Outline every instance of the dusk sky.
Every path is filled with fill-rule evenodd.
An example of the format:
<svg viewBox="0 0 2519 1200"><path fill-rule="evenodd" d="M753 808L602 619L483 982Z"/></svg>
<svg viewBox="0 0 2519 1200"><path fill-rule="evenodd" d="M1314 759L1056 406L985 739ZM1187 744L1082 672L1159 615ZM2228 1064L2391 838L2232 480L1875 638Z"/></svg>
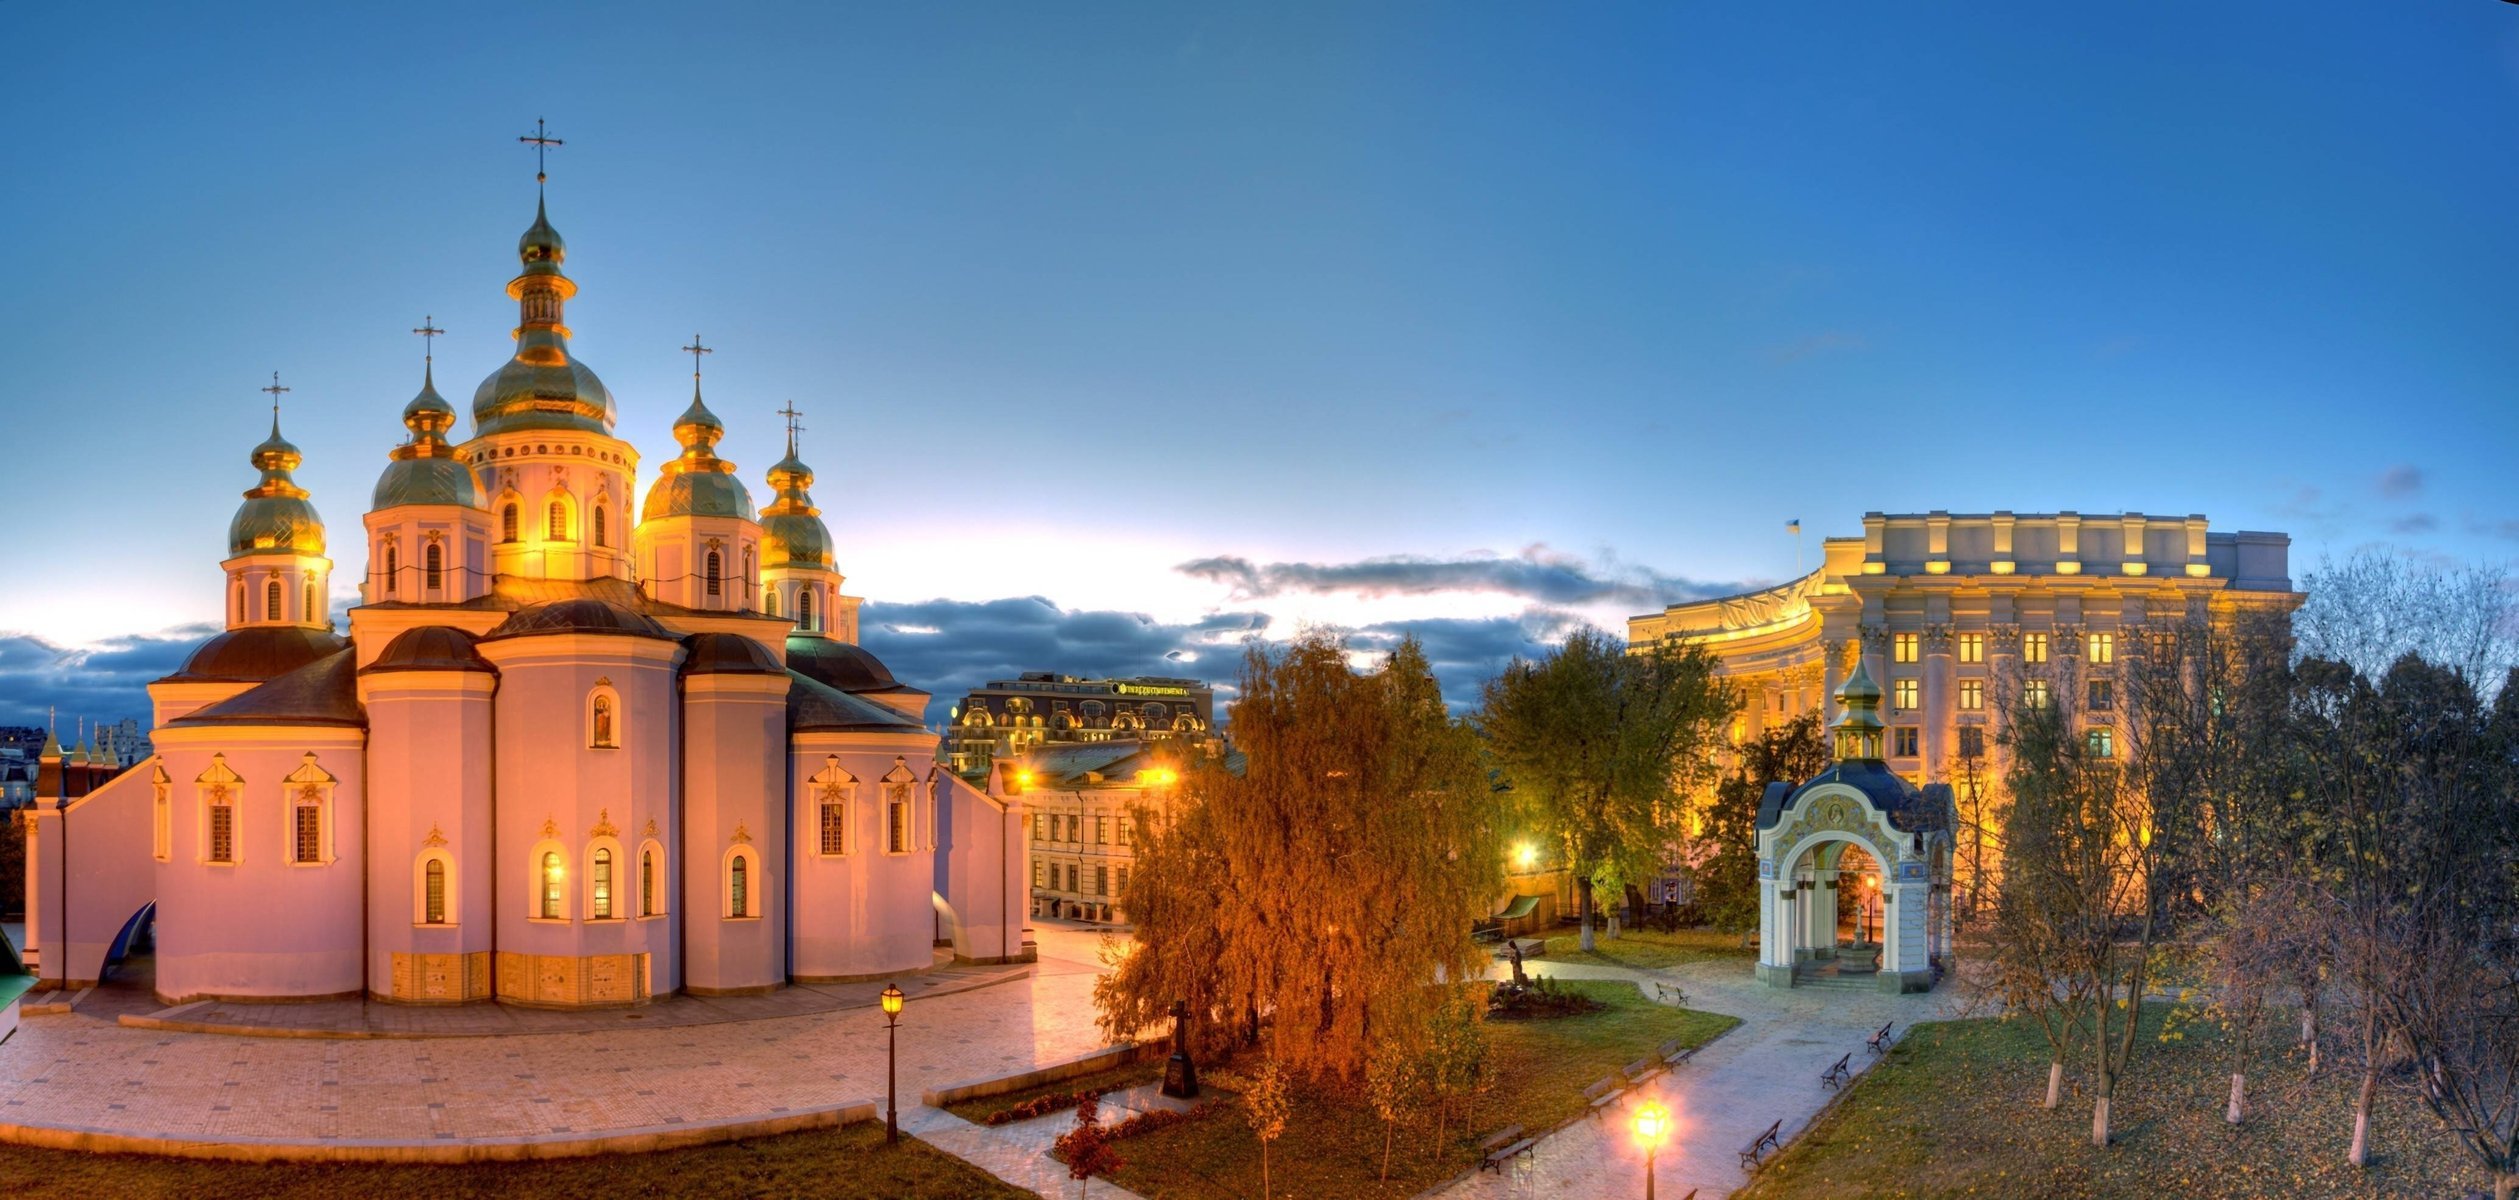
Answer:
<svg viewBox="0 0 2519 1200"><path fill-rule="evenodd" d="M1409 628L1426 635L1453 695L1568 628L1793 576L1792 517L1810 540L1858 533L1865 510L2204 512L2216 528L2289 531L2296 580L2326 556L2378 544L2462 564L2519 557L2519 335L2519 7L2476 3L2065 6L1423 5L408 6L0 8L0 102L13 148L0 183L0 399L12 453L0 480L0 722L147 715L141 690L219 620L222 539L270 416L258 388L280 371L303 483L328 521L340 607L365 567L360 517L420 376L422 315L436 318L438 387L458 408L510 351L515 241L534 213L533 154L515 139L550 120L550 218L568 241L573 349L613 390L648 486L688 394L691 333L708 339L707 395L757 503L790 401L870 647L940 699L1009 670L1233 675L1240 638L1334 623L1373 649Z"/></svg>

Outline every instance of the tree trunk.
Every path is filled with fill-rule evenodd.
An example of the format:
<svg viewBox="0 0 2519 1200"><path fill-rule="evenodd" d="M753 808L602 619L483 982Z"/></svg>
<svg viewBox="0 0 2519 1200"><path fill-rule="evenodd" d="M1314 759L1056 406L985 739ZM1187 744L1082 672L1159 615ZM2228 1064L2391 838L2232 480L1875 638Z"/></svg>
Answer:
<svg viewBox="0 0 2519 1200"><path fill-rule="evenodd" d="M2380 1070L2381 1040L2378 1035L2376 1011L2366 1013L2364 1035L2365 1067L2356 1103L2352 1138L2347 1160L2356 1167L2367 1167L2369 1163L2369 1129L2373 1103Z"/></svg>
<svg viewBox="0 0 2519 1200"><path fill-rule="evenodd" d="M2059 1056L2051 1061L2046 1094L2042 1107L2051 1110L2057 1108L2060 1102L2060 1092L2065 1066L2063 1059Z"/></svg>
<svg viewBox="0 0 2519 1200"><path fill-rule="evenodd" d="M2519 1174L2505 1173L2496 1173L2494 1183L2494 1200L2512 1200L2519 1195Z"/></svg>
<svg viewBox="0 0 2519 1200"><path fill-rule="evenodd" d="M2231 1077L2231 1089L2226 1114L2227 1123L2237 1125L2243 1123L2245 1112L2245 1072L2234 1071Z"/></svg>
<svg viewBox="0 0 2519 1200"><path fill-rule="evenodd" d="M2110 1139L2109 1123L2110 1117L2110 1099L2103 1080L2101 1091L2094 1103L2091 1142L2093 1146L2104 1148L2109 1145Z"/></svg>
<svg viewBox="0 0 2519 1200"><path fill-rule="evenodd" d="M1263 1158L1263 1183L1262 1200L1266 1200L1271 1194L1271 1189L1269 1181L1269 1142L1264 1138L1262 1142Z"/></svg>
<svg viewBox="0 0 2519 1200"><path fill-rule="evenodd" d="M1578 879L1580 932L1579 937L1579 948L1585 952L1595 951L1596 946L1594 932L1595 907L1593 885L1589 878Z"/></svg>
<svg viewBox="0 0 2519 1200"><path fill-rule="evenodd" d="M2307 1048L2307 1073L2314 1078L2320 1068L2321 1054L2321 1042L2314 1000L2304 1001L2303 1012L2303 1041Z"/></svg>
<svg viewBox="0 0 2519 1200"><path fill-rule="evenodd" d="M1380 1178L1386 1182L1388 1178L1388 1172L1396 1121L1386 1121L1386 1133L1385 1150L1382 1162Z"/></svg>

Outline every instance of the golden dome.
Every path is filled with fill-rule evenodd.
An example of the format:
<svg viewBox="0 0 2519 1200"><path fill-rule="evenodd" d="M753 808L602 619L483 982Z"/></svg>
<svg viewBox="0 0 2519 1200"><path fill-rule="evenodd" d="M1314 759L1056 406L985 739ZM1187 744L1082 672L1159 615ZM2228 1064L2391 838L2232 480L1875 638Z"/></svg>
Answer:
<svg viewBox="0 0 2519 1200"><path fill-rule="evenodd" d="M576 285L559 271L566 247L538 200L536 220L518 243L523 272L508 284L507 293L520 304L520 324L514 332L518 345L514 357L483 381L472 400L477 436L520 430L578 431L609 435L616 422L616 409L609 391L591 369L571 357L568 348L570 332L563 322L564 302L575 294Z"/></svg>
<svg viewBox="0 0 2519 1200"><path fill-rule="evenodd" d="M777 497L760 512L763 537L763 564L764 568L791 566L830 569L832 565L831 537L806 489L813 483L813 472L797 457L792 430L786 456L768 471L767 480Z"/></svg>
<svg viewBox="0 0 2519 1200"><path fill-rule="evenodd" d="M270 437L254 449L250 460L263 476L256 486L243 493L245 500L231 521L229 540L231 556L252 553L288 553L321 555L326 547L322 520L308 499L308 492L293 481L289 472L302 463L301 451L282 437L275 414Z"/></svg>
<svg viewBox="0 0 2519 1200"><path fill-rule="evenodd" d="M736 465L714 455L713 446L723 437L724 425L704 404L696 377L692 404L675 420L674 433L683 450L677 458L664 463L643 504L642 520L684 515L730 517L748 520L755 518L752 500L736 472Z"/></svg>
<svg viewBox="0 0 2519 1200"><path fill-rule="evenodd" d="M486 506L485 490L471 467L456 458L444 435L455 424L456 412L433 388L433 369L424 368L424 389L403 409L403 420L413 439L394 451L372 494L371 511L406 505L457 505L479 509Z"/></svg>

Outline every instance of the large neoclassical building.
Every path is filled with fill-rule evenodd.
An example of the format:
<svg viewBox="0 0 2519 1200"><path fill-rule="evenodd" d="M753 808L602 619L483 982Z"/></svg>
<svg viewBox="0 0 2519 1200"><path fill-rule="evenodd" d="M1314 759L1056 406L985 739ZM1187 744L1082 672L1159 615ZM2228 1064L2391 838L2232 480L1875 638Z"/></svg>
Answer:
<svg viewBox="0 0 2519 1200"><path fill-rule="evenodd" d="M520 305L515 352L476 388L468 441L428 367L363 518L367 570L345 636L332 627L330 533L292 474L302 457L277 429L250 454L259 477L231 522L223 565L225 628L152 689L155 754L111 782L74 795L52 750L30 834L30 956L46 981L92 981L153 923L157 990L164 999L371 996L415 1003L623 1004L678 990L720 994L923 970L942 940L966 961L1024 958L1027 872L1020 800L985 795L940 767L918 692L856 644L856 617L791 431L762 508L715 446L724 429L698 392L672 426L681 450L637 493L638 453L615 433L615 398L571 349L565 243L538 207L506 294Z"/></svg>

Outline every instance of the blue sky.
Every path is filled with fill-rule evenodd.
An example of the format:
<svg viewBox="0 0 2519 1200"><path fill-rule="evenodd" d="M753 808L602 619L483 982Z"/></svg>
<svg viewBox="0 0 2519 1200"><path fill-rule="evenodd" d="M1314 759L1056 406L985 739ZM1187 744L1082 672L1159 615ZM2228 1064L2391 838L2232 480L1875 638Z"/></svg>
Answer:
<svg viewBox="0 0 2519 1200"><path fill-rule="evenodd" d="M256 390L276 368L293 389L284 417L347 579L362 567L358 517L418 378L420 317L437 317L440 387L457 402L507 354L514 238L531 219L532 159L514 137L552 121L551 218L570 240L576 346L621 399L621 433L660 462L687 383L689 334L710 339L709 394L755 496L793 399L851 590L870 597L868 642L940 693L1003 669L1232 671L1236 639L1316 621L1357 629L1365 646L1416 628L1445 646L1454 690L1567 626L1792 574L1791 516L1817 536L1855 533L1865 509L2206 512L2217 527L2291 531L2296 568L2374 542L2464 563L2519 556L2510 282L2519 269L2519 8L2470 3L1907 7L1516 5L339 6L0 11L0 105L14 149L0 191L0 406L18 454L0 482L0 721L48 702L139 711L134 683L180 652L173 628L217 617L220 541L267 416Z"/></svg>

